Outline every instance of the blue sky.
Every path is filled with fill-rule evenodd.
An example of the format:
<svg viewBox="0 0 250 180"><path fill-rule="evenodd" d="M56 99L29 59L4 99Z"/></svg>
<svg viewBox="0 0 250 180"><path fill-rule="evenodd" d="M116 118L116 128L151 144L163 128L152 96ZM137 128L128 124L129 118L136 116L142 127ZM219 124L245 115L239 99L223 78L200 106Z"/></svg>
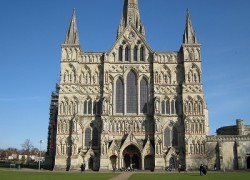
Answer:
<svg viewBox="0 0 250 180"><path fill-rule="evenodd" d="M83 51L95 51L99 52L108 51L115 41L117 28L121 19L124 0L23 0L1 0L0 13L0 60L1 64L0 79L1 84L0 93L0 148L16 147L20 149L25 139L30 139L36 147L39 147L39 140L44 139L42 149L46 149L47 132L49 115L50 94L55 88L55 83L59 80L61 51L60 46L64 41L65 35L69 25L73 8L76 8L77 21L81 46ZM195 0L139 0L140 10L142 21L145 26L147 42L154 51L178 51L181 46L186 17L186 8L190 9L192 23L199 41L202 45L202 54L203 80L205 95L209 110L210 134L214 134L217 128L228 125L234 125L237 118L245 119L245 124L250 124L250 35L250 0L209 0L205 1Z"/></svg>

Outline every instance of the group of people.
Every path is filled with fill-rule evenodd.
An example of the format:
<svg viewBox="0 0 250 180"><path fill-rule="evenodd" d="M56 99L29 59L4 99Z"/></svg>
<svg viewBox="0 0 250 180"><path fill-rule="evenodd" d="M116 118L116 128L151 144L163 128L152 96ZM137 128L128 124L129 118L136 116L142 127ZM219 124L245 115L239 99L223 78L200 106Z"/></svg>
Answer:
<svg viewBox="0 0 250 180"><path fill-rule="evenodd" d="M119 171L124 172L128 172L126 171L130 172L134 171L134 168L130 167L127 168L123 167L119 169L121 170Z"/></svg>

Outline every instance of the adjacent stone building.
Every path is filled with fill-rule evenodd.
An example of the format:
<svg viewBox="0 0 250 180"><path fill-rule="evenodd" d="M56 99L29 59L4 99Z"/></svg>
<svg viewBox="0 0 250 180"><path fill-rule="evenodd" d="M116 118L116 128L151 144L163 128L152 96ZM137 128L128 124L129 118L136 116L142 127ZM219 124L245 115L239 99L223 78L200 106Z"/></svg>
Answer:
<svg viewBox="0 0 250 180"><path fill-rule="evenodd" d="M159 52L152 50L146 40L146 35L139 11L138 0L124 0L123 16L117 30L116 39L111 49L106 52L84 52L81 48L78 33L75 10L67 33L65 41L62 45L60 80L56 90L52 95L51 109L48 138L47 165L55 169L79 169L81 163L86 163L86 169L99 170L107 170L113 167L119 168L132 166L137 169L147 170L158 169L163 169L168 166L176 167L180 163L191 169L197 168L201 162L207 165L207 141L215 148L217 140L208 136L209 129L208 112L203 90L201 59L201 46L198 42L192 25L189 11L187 11L186 23L183 36L183 41L180 45L180 49L172 52ZM209 162L215 163L216 159L211 158Z"/></svg>
<svg viewBox="0 0 250 180"><path fill-rule="evenodd" d="M237 169L250 169L250 125L244 125L244 120L238 119L235 126L220 127L217 131L217 136L208 136L207 139L206 149L207 153L207 164L210 169L212 169L214 165L219 169L223 170L230 169L228 170Z"/></svg>

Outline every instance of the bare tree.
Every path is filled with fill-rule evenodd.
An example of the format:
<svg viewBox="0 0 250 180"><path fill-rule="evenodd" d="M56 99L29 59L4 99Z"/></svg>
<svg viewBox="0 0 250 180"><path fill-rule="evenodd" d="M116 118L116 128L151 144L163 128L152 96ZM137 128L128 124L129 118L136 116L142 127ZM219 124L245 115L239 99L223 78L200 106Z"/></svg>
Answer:
<svg viewBox="0 0 250 180"><path fill-rule="evenodd" d="M34 147L33 144L30 139L26 139L24 143L22 144L21 145L25 153L29 154Z"/></svg>
<svg viewBox="0 0 250 180"><path fill-rule="evenodd" d="M29 163L30 157L31 152L34 147L33 144L30 139L26 139L24 143L22 144L21 145L23 149L23 152L29 157L27 159Z"/></svg>

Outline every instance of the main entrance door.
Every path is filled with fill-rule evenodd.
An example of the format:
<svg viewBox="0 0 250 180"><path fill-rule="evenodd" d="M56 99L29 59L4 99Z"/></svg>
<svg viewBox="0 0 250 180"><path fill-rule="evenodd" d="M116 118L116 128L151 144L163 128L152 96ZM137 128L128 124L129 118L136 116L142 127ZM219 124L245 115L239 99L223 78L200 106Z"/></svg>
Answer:
<svg viewBox="0 0 250 180"><path fill-rule="evenodd" d="M124 165L126 168L131 167L132 164L132 167L136 169L140 169L141 167L141 154L139 150L136 146L132 145L130 145L124 149L123 153L124 161Z"/></svg>

